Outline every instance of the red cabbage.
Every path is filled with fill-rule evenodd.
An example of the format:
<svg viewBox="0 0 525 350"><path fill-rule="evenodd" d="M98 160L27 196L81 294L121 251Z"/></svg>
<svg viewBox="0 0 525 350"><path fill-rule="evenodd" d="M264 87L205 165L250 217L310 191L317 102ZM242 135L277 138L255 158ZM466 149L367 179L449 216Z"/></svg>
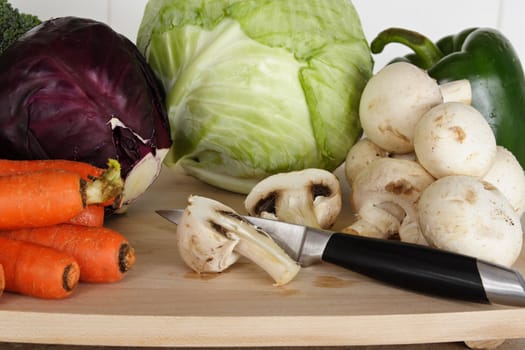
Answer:
<svg viewBox="0 0 525 350"><path fill-rule="evenodd" d="M144 58L132 42L103 23L89 19L73 17L63 17L44 22L28 32L6 50L0 57L0 157L8 159L67 159L87 162L100 167L105 167L109 158L117 159L121 163L123 176L126 182L124 201L127 205L147 189L160 172L162 161L172 143L162 90Z"/></svg>

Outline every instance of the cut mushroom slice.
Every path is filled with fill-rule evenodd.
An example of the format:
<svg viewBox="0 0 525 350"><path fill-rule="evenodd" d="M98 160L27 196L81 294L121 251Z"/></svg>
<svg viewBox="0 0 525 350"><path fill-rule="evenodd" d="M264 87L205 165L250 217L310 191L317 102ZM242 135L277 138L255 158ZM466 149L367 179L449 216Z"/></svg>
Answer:
<svg viewBox="0 0 525 350"><path fill-rule="evenodd" d="M438 105L427 112L419 121L416 126L414 136L414 146L418 161L427 171L437 178L452 175L466 175L480 177L484 176L490 169L496 157L496 142L494 134L488 123L481 113L471 106L456 102L450 102Z"/></svg>
<svg viewBox="0 0 525 350"><path fill-rule="evenodd" d="M356 222L343 230L344 232L381 238L389 238L400 233L400 238L413 243L424 242L423 238L418 235L417 221L416 202L423 190L433 182L434 178L416 162L404 159L380 158L369 164L356 178L353 185L351 201L358 218Z"/></svg>
<svg viewBox="0 0 525 350"><path fill-rule="evenodd" d="M229 207L217 201L204 197L192 195L188 200L188 204L178 225L176 234L178 250L184 262L197 273L214 272L222 272L238 260L240 256L244 256L256 264L269 274L274 280L276 285L284 285L293 279L300 270L300 266L284 252L282 248L266 233L246 220Z"/></svg>
<svg viewBox="0 0 525 350"><path fill-rule="evenodd" d="M276 174L268 177L257 184L245 198L245 207L250 215L293 223L312 227L329 228L334 224L341 210L342 203L340 183L337 177L332 173L325 170L312 168L296 171Z"/></svg>
<svg viewBox="0 0 525 350"><path fill-rule="evenodd" d="M511 266L520 254L522 246L522 229L519 217L507 200L495 186L471 176L448 176L437 180L425 189L419 200L417 205L419 221L422 233L430 245L441 249L472 256L501 265Z"/></svg>
<svg viewBox="0 0 525 350"><path fill-rule="evenodd" d="M448 91L453 91L444 98L444 94L437 82L428 75L425 71L414 65L406 62L397 62L386 66L370 79L364 89L361 97L359 111L361 124L367 137L380 147L390 152L401 154L413 152L414 148L413 141L414 129L417 122L430 108L449 100L469 101L471 97L471 90L469 80L460 80L453 84L447 85ZM467 96L461 96L465 92Z"/></svg>

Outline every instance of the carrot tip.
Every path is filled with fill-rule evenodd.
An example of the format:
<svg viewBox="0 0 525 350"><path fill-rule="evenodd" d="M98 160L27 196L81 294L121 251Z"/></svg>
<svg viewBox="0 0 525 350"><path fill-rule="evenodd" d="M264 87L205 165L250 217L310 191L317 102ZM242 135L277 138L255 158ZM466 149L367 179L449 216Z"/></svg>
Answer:
<svg viewBox="0 0 525 350"><path fill-rule="evenodd" d="M62 283L64 290L68 292L72 292L77 285L80 277L80 269L77 263L71 263L65 267L62 278Z"/></svg>
<svg viewBox="0 0 525 350"><path fill-rule="evenodd" d="M119 260L118 258L120 272L123 273L127 272L134 265L135 261L135 253L133 248L127 243L123 243L120 248L119 251Z"/></svg>

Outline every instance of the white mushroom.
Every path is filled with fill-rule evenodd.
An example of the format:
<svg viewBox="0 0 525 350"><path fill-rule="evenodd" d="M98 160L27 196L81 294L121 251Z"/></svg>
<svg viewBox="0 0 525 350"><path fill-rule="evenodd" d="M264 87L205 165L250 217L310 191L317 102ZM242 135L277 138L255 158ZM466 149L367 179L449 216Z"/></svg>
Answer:
<svg viewBox="0 0 525 350"><path fill-rule="evenodd" d="M189 197L188 204L178 225L176 234L178 250L184 262L197 273L210 272L220 272L226 269L238 260L240 256L246 257L267 272L274 280L276 285L282 285L287 283L295 277L301 267L293 260L274 242L270 236L238 215L233 209L217 201L207 198L193 195Z"/></svg>
<svg viewBox="0 0 525 350"><path fill-rule="evenodd" d="M358 174L353 184L351 201L358 218L356 222L343 230L345 232L366 236L382 238L388 238L398 233L401 240L414 243L425 243L419 232L417 224L416 202L423 190L433 182L434 178L416 162L404 159L382 158L374 161Z"/></svg>
<svg viewBox="0 0 525 350"><path fill-rule="evenodd" d="M415 152L418 160L423 167L436 178L452 175L465 175L481 177L486 174L494 162L496 155L496 142L495 137L488 123L480 112L468 105L457 102L450 102L441 104L431 109L420 119L415 128L414 139Z"/></svg>
<svg viewBox="0 0 525 350"><path fill-rule="evenodd" d="M444 177L437 180L426 189L421 196L417 206L421 231L429 244L438 248L475 257L495 263L510 266L514 263L520 253L522 245L522 229L519 217L507 200L494 186L475 177L458 175Z"/></svg>
<svg viewBox="0 0 525 350"><path fill-rule="evenodd" d="M351 147L347 155L344 166L345 174L348 183L351 187L358 173L369 165L374 160L387 157L399 159L404 159L416 161L415 153L396 154L387 151L383 149L366 137L363 137Z"/></svg>
<svg viewBox="0 0 525 350"><path fill-rule="evenodd" d="M495 160L492 166L488 172L483 178L483 180L488 182L497 188L509 201L512 206L519 216L521 216L525 210L525 174L523 169L514 155L508 150L501 146L497 146L497 151Z"/></svg>
<svg viewBox="0 0 525 350"><path fill-rule="evenodd" d="M502 146L497 146L496 158L488 173L482 179L496 187L507 199L518 215L521 216L525 209L525 174L520 164L512 153ZM487 350L499 347L506 339L495 339L497 340L475 341L465 341L465 344L471 349Z"/></svg>
<svg viewBox="0 0 525 350"><path fill-rule="evenodd" d="M389 153L370 140L371 139L365 137L361 139L352 146L347 155L345 162L345 175L348 183L351 186L357 175L357 174L373 161L380 158L388 157Z"/></svg>
<svg viewBox="0 0 525 350"><path fill-rule="evenodd" d="M255 185L245 199L245 207L250 215L284 221L314 227L328 228L332 226L340 213L342 204L340 182L334 174L325 170L312 168L296 171L276 174L266 178Z"/></svg>
<svg viewBox="0 0 525 350"><path fill-rule="evenodd" d="M454 97L448 97L446 90L442 90L435 80L430 77L425 71L414 65L406 62L398 62L386 66L370 79L364 89L361 97L359 110L361 124L366 135L380 147L388 151L400 154L412 152L414 148L413 143L414 128L419 118L431 108L451 99L470 102L471 94L470 83L466 80L457 81L453 84L445 85L452 88Z"/></svg>

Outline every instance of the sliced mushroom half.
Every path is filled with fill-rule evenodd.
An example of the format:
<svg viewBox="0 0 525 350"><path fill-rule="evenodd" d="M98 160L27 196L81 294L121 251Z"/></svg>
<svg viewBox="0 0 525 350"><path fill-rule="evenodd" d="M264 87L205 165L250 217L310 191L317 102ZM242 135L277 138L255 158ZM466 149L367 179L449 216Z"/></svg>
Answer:
<svg viewBox="0 0 525 350"><path fill-rule="evenodd" d="M337 177L332 173L325 170L312 168L297 171L275 174L259 182L251 191L245 199L245 207L250 215L284 221L314 227L328 228L332 226L340 213L342 204L340 183Z"/></svg>
<svg viewBox="0 0 525 350"><path fill-rule="evenodd" d="M187 206L177 228L177 244L179 252L184 262L197 273L210 272L222 272L238 260L240 256L246 257L267 272L274 280L276 285L283 285L292 280L300 270L300 266L284 252L282 248L276 244L269 235L240 216L231 208L217 201L204 197L194 195L189 197Z"/></svg>

